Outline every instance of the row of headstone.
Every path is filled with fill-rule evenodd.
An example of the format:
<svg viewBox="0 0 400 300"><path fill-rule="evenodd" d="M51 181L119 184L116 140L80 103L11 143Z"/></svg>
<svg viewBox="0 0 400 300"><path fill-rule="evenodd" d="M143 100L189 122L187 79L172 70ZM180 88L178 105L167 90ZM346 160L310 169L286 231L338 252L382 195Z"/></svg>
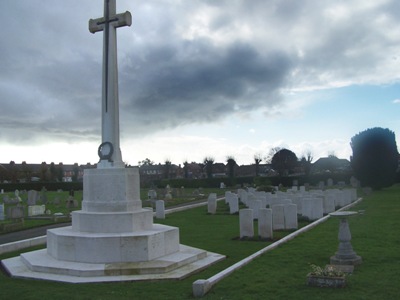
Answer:
<svg viewBox="0 0 400 300"><path fill-rule="evenodd" d="M258 234L260 238L265 239L273 239L273 213L271 209L264 208L259 210L258 229ZM250 238L254 237L254 233L253 210L251 209L240 209L239 213L240 233L240 238Z"/></svg>
<svg viewBox="0 0 400 300"><path fill-rule="evenodd" d="M240 237L252 236L255 230L251 227L254 219L258 219L259 225L265 222L264 216L266 208L270 207L272 216L271 221L273 231L274 230L298 229L298 214L303 216L312 221L320 218L324 215L334 211L339 207L345 206L357 200L357 192L355 188L339 190L339 189L318 190L307 192L305 186L295 186L287 192L282 192L278 190L274 194L266 192L258 192L252 188L247 191L242 189L238 190L237 195L231 192L225 192L225 202L229 205L231 213L235 213L238 207L236 199L239 199L248 209L240 210L239 214L240 218ZM249 219L251 215L252 220Z"/></svg>

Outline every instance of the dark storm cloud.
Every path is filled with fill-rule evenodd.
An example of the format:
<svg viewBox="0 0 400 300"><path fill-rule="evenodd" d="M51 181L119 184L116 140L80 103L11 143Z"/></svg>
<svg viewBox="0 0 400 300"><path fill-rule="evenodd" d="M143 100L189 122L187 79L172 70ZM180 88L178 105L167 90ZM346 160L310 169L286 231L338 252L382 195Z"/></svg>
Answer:
<svg viewBox="0 0 400 300"><path fill-rule="evenodd" d="M217 49L210 43L204 42L200 45L192 45L196 42L188 42L183 46L189 53L193 48L198 50L184 60L171 48L152 49L142 64L135 67L130 70L124 70L124 73L140 74L139 78L135 80L136 75L130 80L124 82L124 89L127 94L133 94L125 105L131 115L132 119L144 121L148 118L156 118L160 123L153 126L175 126L192 122L207 122L219 120L238 110L253 110L278 101L278 90L284 81L290 67L290 59L280 53L272 53L267 55L247 44L235 43L223 49ZM158 129L150 126L149 130ZM143 124L148 127L147 123Z"/></svg>

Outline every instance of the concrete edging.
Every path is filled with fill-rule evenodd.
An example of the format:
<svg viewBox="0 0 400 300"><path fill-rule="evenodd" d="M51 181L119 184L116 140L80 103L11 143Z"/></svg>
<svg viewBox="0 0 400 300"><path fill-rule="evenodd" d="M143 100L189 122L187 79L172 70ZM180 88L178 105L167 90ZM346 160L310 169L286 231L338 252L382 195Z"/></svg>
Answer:
<svg viewBox="0 0 400 300"><path fill-rule="evenodd" d="M235 271L241 268L249 263L261 255L277 247L282 244L287 242L300 234L309 230L323 222L324 222L331 216L327 215L300 229L290 234L276 242L260 250L249 256L207 279L200 279L193 282L192 286L193 296L198 298L199 297L203 297L215 284ZM363 200L360 198L352 203L338 210L339 211L345 210L357 204Z"/></svg>
<svg viewBox="0 0 400 300"><path fill-rule="evenodd" d="M46 235L38 237L14 242L13 242L0 245L0 254L2 254L20 250L26 248L28 248L34 246L41 245L46 243Z"/></svg>

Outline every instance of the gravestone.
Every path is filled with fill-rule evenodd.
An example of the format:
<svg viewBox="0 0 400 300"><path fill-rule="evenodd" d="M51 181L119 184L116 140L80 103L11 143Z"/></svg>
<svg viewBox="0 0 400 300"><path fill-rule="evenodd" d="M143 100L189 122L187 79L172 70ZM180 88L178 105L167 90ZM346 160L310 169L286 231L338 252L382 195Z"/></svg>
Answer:
<svg viewBox="0 0 400 300"><path fill-rule="evenodd" d="M7 208L7 215L8 219L15 220L19 220L24 218L24 209L22 206L16 205L18 206L11 206Z"/></svg>
<svg viewBox="0 0 400 300"><path fill-rule="evenodd" d="M242 189L238 189L238 193L240 202L246 205L247 205L248 194L247 191L246 191Z"/></svg>
<svg viewBox="0 0 400 300"><path fill-rule="evenodd" d="M157 197L157 192L154 190L152 189L148 191L148 199L153 200L155 200Z"/></svg>
<svg viewBox="0 0 400 300"><path fill-rule="evenodd" d="M45 214L45 205L36 205L32 206L28 206L28 216L33 217L31 216L36 216Z"/></svg>
<svg viewBox="0 0 400 300"><path fill-rule="evenodd" d="M5 204L11 204L10 199L8 195L4 195L3 198L4 205Z"/></svg>
<svg viewBox="0 0 400 300"><path fill-rule="evenodd" d="M333 185L333 179L332 178L328 178L327 181L327 187L332 187Z"/></svg>
<svg viewBox="0 0 400 300"><path fill-rule="evenodd" d="M213 214L217 213L216 212L217 204L217 197L216 193L210 193L208 197L208 213Z"/></svg>
<svg viewBox="0 0 400 300"><path fill-rule="evenodd" d="M37 191L35 190L29 190L28 193L28 198L27 202L28 206L31 206L36 205L38 198L39 195Z"/></svg>
<svg viewBox="0 0 400 300"><path fill-rule="evenodd" d="M15 195L15 200L19 202L17 203L21 203L22 201L22 200L20 196L20 192L17 188L17 191L16 189L14 193Z"/></svg>
<svg viewBox="0 0 400 300"><path fill-rule="evenodd" d="M239 202L238 197L237 195L232 193L230 197L229 204L230 210L230 214L234 214L239 212Z"/></svg>
<svg viewBox="0 0 400 300"><path fill-rule="evenodd" d="M4 189L1 189L1 194L4 194Z"/></svg>
<svg viewBox="0 0 400 300"><path fill-rule="evenodd" d="M272 213L272 209L262 208L259 210L258 225L258 233L261 239L272 239L273 237Z"/></svg>
<svg viewBox="0 0 400 300"><path fill-rule="evenodd" d="M228 204L229 204L231 197L232 194L234 194L230 191L226 191L225 194L225 203Z"/></svg>
<svg viewBox="0 0 400 300"><path fill-rule="evenodd" d="M335 211L335 199L333 194L326 194L323 200L323 212L324 214L328 214Z"/></svg>
<svg viewBox="0 0 400 300"><path fill-rule="evenodd" d="M4 210L4 204L0 204L0 221L3 221L5 219Z"/></svg>
<svg viewBox="0 0 400 300"><path fill-rule="evenodd" d="M165 204L163 200L157 200L156 203L156 218L159 219L165 219Z"/></svg>
<svg viewBox="0 0 400 300"><path fill-rule="evenodd" d="M59 206L60 204L60 198L61 197L57 196L53 199L53 203L55 206Z"/></svg>
<svg viewBox="0 0 400 300"><path fill-rule="evenodd" d="M298 229L297 209L297 206L294 204L285 204L284 207L285 228L286 229L292 230L293 229Z"/></svg>
<svg viewBox="0 0 400 300"><path fill-rule="evenodd" d="M273 230L281 230L285 229L285 224L284 205L282 204L277 204L272 206L272 210L273 226Z"/></svg>
<svg viewBox="0 0 400 300"><path fill-rule="evenodd" d="M318 197L313 197L311 198L304 198L302 202L302 215L312 221L316 220L322 217L323 217L323 202L322 198Z"/></svg>
<svg viewBox="0 0 400 300"><path fill-rule="evenodd" d="M240 238L249 237L251 237L250 238L254 236L254 228L253 215L253 211L250 209L240 209L239 212L240 233Z"/></svg>

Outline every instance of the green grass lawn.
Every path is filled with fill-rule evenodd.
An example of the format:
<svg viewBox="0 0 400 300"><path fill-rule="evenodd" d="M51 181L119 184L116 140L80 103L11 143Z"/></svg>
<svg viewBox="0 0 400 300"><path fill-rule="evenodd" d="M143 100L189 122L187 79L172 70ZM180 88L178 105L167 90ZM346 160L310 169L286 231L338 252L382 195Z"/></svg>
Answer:
<svg viewBox="0 0 400 300"><path fill-rule="evenodd" d="M400 275L400 217L400 184L388 189L382 190L364 198L353 210L365 210L365 214L350 218L349 223L353 238L352 243L354 249L363 259L363 264L355 268L355 272L347 278L347 286L342 289L307 287L306 282L306 274L310 271L309 264L326 265L337 250L337 241L339 219L331 219L260 257L215 285L204 299L377 299L399 299L398 279ZM206 279L238 261L270 244L264 241L241 241L237 239L239 232L239 221L237 215L227 215L224 203L219 202L217 215L207 215L205 206L198 208L168 215L161 223L180 227L181 243L226 255L227 259L201 272L181 281L108 283L104 284L70 284L31 280L13 279L0 273L0 283L1 299L186 299L192 299L192 283L198 279ZM17 253L0 256L3 259ZM275 236L286 234L281 232Z"/></svg>

